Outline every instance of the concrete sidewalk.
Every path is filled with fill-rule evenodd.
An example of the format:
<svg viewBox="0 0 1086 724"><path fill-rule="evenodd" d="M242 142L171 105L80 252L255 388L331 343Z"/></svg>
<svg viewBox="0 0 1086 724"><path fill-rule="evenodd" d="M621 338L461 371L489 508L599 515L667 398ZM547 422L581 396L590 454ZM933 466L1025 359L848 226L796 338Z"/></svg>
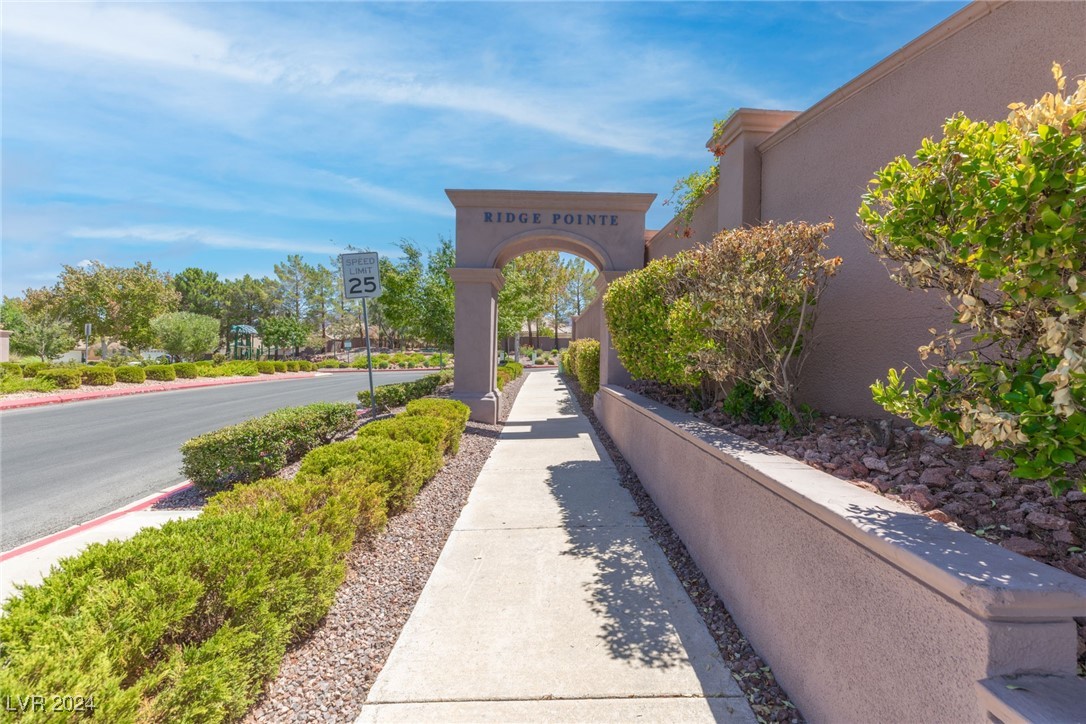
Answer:
<svg viewBox="0 0 1086 724"><path fill-rule="evenodd" d="M724 721L757 721L699 616L619 481L614 466L554 371L536 371L527 376L498 443L489 458L419 600L363 708L358 722L413 721Z"/></svg>

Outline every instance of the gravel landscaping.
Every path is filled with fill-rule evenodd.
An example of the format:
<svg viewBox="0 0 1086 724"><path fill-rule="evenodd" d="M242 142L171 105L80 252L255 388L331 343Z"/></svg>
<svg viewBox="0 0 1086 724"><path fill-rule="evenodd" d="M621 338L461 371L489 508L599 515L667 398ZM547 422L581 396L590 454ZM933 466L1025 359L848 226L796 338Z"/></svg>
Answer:
<svg viewBox="0 0 1086 724"><path fill-rule="evenodd" d="M565 375L565 382L573 391L582 412L590 422L617 468L621 483L631 494L653 537L660 546L698 611L757 717L764 722L788 722L796 724L806 721L777 682L769 666L756 652L740 630L689 554L685 546L663 516L593 412L591 398L583 394L576 381Z"/></svg>
<svg viewBox="0 0 1086 724"><path fill-rule="evenodd" d="M1014 464L976 446L956 447L950 439L898 419L892 427L859 419L830 416L815 418L808 431L785 432L776 426L738 423L716 409L696 412L690 410L684 393L661 385L641 382L631 384L631 390L806 463L857 486L899 502L936 521L962 529L1015 552L1086 579L1086 492L1072 491L1054 497L1045 482L1021 480L1010 475ZM1078 619L1079 676L1086 676L1086 619ZM1081 465L1077 472L1081 480L1085 473Z"/></svg>
<svg viewBox="0 0 1086 724"><path fill-rule="evenodd" d="M460 444L460 452L419 492L412 509L391 519L383 534L359 544L349 556L347 577L322 625L308 638L289 650L277 676L244 720L250 722L330 722L353 721L360 711L368 692L387 659L422 590L482 468L496 442L502 426L469 422ZM501 420L505 419L524 379L524 375L506 385L501 398Z"/></svg>

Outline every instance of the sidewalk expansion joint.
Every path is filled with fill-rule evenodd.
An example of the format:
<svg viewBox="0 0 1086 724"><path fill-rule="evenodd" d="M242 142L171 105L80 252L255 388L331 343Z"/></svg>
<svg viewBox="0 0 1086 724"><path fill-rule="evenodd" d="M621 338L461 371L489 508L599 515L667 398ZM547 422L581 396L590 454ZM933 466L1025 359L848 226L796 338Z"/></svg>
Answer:
<svg viewBox="0 0 1086 724"><path fill-rule="evenodd" d="M520 702L579 701L634 700L739 700L746 700L742 694L733 695L721 694L661 694L655 695L621 694L613 694L574 696L555 696L551 695L520 697L447 698L443 699L368 700L364 702L364 707L374 706L435 704Z"/></svg>

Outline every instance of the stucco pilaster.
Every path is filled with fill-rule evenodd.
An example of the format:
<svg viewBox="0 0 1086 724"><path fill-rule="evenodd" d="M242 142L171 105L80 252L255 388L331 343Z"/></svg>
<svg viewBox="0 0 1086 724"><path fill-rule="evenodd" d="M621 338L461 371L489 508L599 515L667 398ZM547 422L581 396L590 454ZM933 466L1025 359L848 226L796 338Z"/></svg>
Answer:
<svg viewBox="0 0 1086 724"><path fill-rule="evenodd" d="M489 424L497 423L500 395L495 385L496 375L497 296L504 284L504 278L499 270L491 268L469 268L453 267L447 271L455 286L454 397L468 405L472 411L471 418Z"/></svg>
<svg viewBox="0 0 1086 724"><path fill-rule="evenodd" d="M595 284L601 302L599 332L599 339L601 347L600 362L600 386L608 384L626 386L631 382L631 377L619 360L616 351L612 345L609 329L607 325L606 317L602 312L602 299L610 283L616 279L628 273L628 271L620 271L607 270L599 272Z"/></svg>
<svg viewBox="0 0 1086 724"><path fill-rule="evenodd" d="M727 150L719 160L719 176L717 200L718 208L717 227L722 228L735 228L745 225L755 225L761 222L761 158L758 145L798 114L792 111L777 111L743 108L734 113L715 136L706 143L709 149L723 144Z"/></svg>

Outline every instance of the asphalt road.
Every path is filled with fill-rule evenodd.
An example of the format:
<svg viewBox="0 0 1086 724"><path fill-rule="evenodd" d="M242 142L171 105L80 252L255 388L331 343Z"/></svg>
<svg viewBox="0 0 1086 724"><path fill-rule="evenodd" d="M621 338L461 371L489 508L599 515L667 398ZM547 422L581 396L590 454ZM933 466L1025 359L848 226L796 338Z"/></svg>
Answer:
<svg viewBox="0 0 1086 724"><path fill-rule="evenodd" d="M284 407L323 401L357 401L357 392L369 385L365 373L324 375L313 378L263 382L94 400L0 413L0 552L109 512L183 480L179 445L193 436ZM375 385L409 381L429 373L421 372L374 372Z"/></svg>

